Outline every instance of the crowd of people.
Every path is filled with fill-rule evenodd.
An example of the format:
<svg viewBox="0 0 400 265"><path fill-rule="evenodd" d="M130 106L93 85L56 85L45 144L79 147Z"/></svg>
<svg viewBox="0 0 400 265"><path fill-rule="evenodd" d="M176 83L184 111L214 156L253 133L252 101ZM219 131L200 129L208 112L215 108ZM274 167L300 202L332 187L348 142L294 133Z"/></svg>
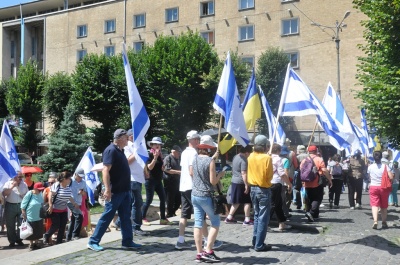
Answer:
<svg viewBox="0 0 400 265"><path fill-rule="evenodd" d="M160 137L154 137L148 144L150 148L149 157L143 168L136 159L133 139L132 130L119 129L114 132L113 141L103 152L102 182L104 186L103 197L105 201L105 208L87 245L90 250L102 251L101 240L118 211L118 218L113 224L122 231L122 248L140 249L141 245L133 241L133 235L140 236L149 234L141 229L141 225L152 225L147 216L149 207L156 192L160 202L160 225L173 224L167 219L175 216L179 208L181 209L177 239L175 248L181 250L193 247L185 238L185 229L189 220L194 216L194 230L193 234L196 250L196 261L215 262L221 261L214 251L222 246L223 242L217 239L220 223L220 215L215 211L214 196L221 179L225 173L222 169L217 171L216 161L219 156L217 145L209 135L201 136L196 130L189 131L186 137L188 145L183 151L177 144L173 146L170 153L164 157L161 151L163 143ZM290 209L292 205L303 212L310 223L320 219L320 209L324 194L325 185L329 187L328 199L330 208L338 208L343 188L347 185L349 208L353 210L362 208L362 192L368 188L373 219L372 229L377 229L379 212L381 216L381 228L387 228L387 209L389 205L398 206L397 193L400 172L397 161L389 162L387 152L374 151L373 156L374 162L368 165L357 150L352 157L342 158L336 154L325 164L320 151L316 145L298 145L296 151L289 149L286 145L270 144L266 136L258 135L254 141L254 146L241 147L238 154L232 159L232 177L229 195L231 207L224 221L228 224L238 223L235 215L240 205L244 204L244 215L243 226L253 226L252 248L256 251L268 251L272 247L265 242L270 219L275 216L278 222L278 230L287 230L292 228L286 221L291 217ZM25 239L30 241L30 250L40 248L39 240L43 239L43 244L52 244L52 234L57 233L56 244L62 243L65 236L66 241L79 239L81 230L88 223L88 213L85 201L86 189L83 170L73 174L69 172L63 172L57 175L50 174L46 189L41 182L33 183L29 176L25 178L20 172L4 185L2 193L5 199L4 215L10 247L23 244L15 225L20 226L21 218L29 223L33 230L33 234ZM44 203L48 203L48 214L50 218L43 220L40 214ZM391 180L392 190L381 187L383 180L386 176ZM144 203L141 192L143 183L146 191L146 198ZM65 233L68 220L70 220L68 229ZM251 218L251 207L255 215ZM306 171L310 165L312 170ZM211 225L207 226L207 218Z"/></svg>

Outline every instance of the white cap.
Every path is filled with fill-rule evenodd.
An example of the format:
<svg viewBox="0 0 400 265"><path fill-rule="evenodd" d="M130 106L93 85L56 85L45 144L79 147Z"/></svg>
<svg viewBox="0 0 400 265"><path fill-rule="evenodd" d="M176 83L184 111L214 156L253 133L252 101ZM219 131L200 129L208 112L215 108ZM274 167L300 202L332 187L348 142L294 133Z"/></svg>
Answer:
<svg viewBox="0 0 400 265"><path fill-rule="evenodd" d="M186 137L188 140L193 139L200 139L201 137L196 130L192 130L188 132Z"/></svg>

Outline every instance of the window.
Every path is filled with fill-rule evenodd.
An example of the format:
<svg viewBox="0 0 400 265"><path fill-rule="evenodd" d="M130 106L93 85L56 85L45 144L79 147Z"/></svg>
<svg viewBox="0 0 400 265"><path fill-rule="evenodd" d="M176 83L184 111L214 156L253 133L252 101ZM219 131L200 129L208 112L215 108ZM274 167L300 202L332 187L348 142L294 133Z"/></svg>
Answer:
<svg viewBox="0 0 400 265"><path fill-rule="evenodd" d="M107 33L111 33L116 31L115 23L115 19L113 20L109 20L105 21L105 27L104 32Z"/></svg>
<svg viewBox="0 0 400 265"><path fill-rule="evenodd" d="M241 59L243 63L246 63L248 69L252 70L254 66L254 57L242 57Z"/></svg>
<svg viewBox="0 0 400 265"><path fill-rule="evenodd" d="M254 0L239 0L239 10L254 8L255 7L254 2Z"/></svg>
<svg viewBox="0 0 400 265"><path fill-rule="evenodd" d="M239 41L255 40L254 39L254 25L248 25L250 26L245 26L239 27Z"/></svg>
<svg viewBox="0 0 400 265"><path fill-rule="evenodd" d="M134 28L138 28L145 27L146 25L146 18L145 14L137 14L139 15L134 15L134 21L133 19L134 24Z"/></svg>
<svg viewBox="0 0 400 265"><path fill-rule="evenodd" d="M11 59L15 58L15 41L11 41L10 48L11 49L10 53Z"/></svg>
<svg viewBox="0 0 400 265"><path fill-rule="evenodd" d="M87 54L87 50L85 49L81 50L78 50L77 53L77 62L81 62L86 55Z"/></svg>
<svg viewBox="0 0 400 265"><path fill-rule="evenodd" d="M87 25L81 25L77 26L77 38L80 38L87 37Z"/></svg>
<svg viewBox="0 0 400 265"><path fill-rule="evenodd" d="M106 46L104 50L105 55L107 56L111 56L115 55L115 46Z"/></svg>
<svg viewBox="0 0 400 265"><path fill-rule="evenodd" d="M166 9L165 12L165 20L167 23L170 22L177 22L179 18L178 15L179 15L178 10L178 8L169 8L171 9Z"/></svg>
<svg viewBox="0 0 400 265"><path fill-rule="evenodd" d="M282 35L288 35L297 34L299 33L299 29L298 25L299 23L298 18L294 18L294 19L283 20L282 23Z"/></svg>
<svg viewBox="0 0 400 265"><path fill-rule="evenodd" d="M204 2L200 3L200 16L207 16L214 15L214 1L207 1L209 2Z"/></svg>
<svg viewBox="0 0 400 265"><path fill-rule="evenodd" d="M33 37L31 39L31 55L32 57L36 57L37 49L37 44L36 39L37 38Z"/></svg>
<svg viewBox="0 0 400 265"><path fill-rule="evenodd" d="M202 32L201 35L206 41L209 44L214 45L214 31L210 31L212 32Z"/></svg>
<svg viewBox="0 0 400 265"><path fill-rule="evenodd" d="M133 47L135 52L138 52L142 50L144 46L144 42L142 41L138 42L134 42L133 44Z"/></svg>
<svg viewBox="0 0 400 265"><path fill-rule="evenodd" d="M15 77L14 74L14 67L15 67L14 63L11 63L11 70L10 75L11 77Z"/></svg>
<svg viewBox="0 0 400 265"><path fill-rule="evenodd" d="M288 57L289 57L290 63L292 68L299 68L298 56L299 58L298 52L293 52L291 53L287 53Z"/></svg>

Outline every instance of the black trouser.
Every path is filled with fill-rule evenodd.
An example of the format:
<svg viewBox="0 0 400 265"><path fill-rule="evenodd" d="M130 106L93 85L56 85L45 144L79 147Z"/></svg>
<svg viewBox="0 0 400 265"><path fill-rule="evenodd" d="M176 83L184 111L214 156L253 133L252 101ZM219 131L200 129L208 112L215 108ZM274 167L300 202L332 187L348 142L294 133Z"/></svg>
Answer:
<svg viewBox="0 0 400 265"><path fill-rule="evenodd" d="M307 207L309 210L309 211L314 218L318 218L319 216L319 207L323 197L324 188L321 184L320 186L313 188L306 188L306 192L308 200L307 201Z"/></svg>
<svg viewBox="0 0 400 265"><path fill-rule="evenodd" d="M283 210L282 193L282 184L278 183L277 184L273 184L270 189L271 191L271 208L270 215L271 219L275 211L276 215L278 222L285 222L286 218Z"/></svg>
<svg viewBox="0 0 400 265"><path fill-rule="evenodd" d="M64 236L66 225L68 221L68 212L66 211L64 212L54 212L51 214L51 218L52 224L49 230L45 233L45 238L47 242L58 229L57 238L57 244L63 243L62 242Z"/></svg>
<svg viewBox="0 0 400 265"><path fill-rule="evenodd" d="M71 220L69 226L69 227L66 238L68 239L66 240L71 240L71 238L79 237L83 221L83 215L76 211L71 211Z"/></svg>
<svg viewBox="0 0 400 265"><path fill-rule="evenodd" d="M356 203L360 204L361 205L362 194L363 182L363 178L357 178L350 176L348 178L348 198L350 207L354 207L355 205L354 195L355 191L357 193L356 198Z"/></svg>
<svg viewBox="0 0 400 265"><path fill-rule="evenodd" d="M171 217L175 216L175 212L179 209L181 202L181 195L179 191L180 179L179 175L169 175L168 179L164 179L164 187L166 196L167 208L167 217Z"/></svg>
<svg viewBox="0 0 400 265"><path fill-rule="evenodd" d="M334 178L332 180L332 187L329 187L329 200L330 204L332 202L337 206L339 205L340 197L342 190L343 184L343 180L340 178L335 178L335 175Z"/></svg>

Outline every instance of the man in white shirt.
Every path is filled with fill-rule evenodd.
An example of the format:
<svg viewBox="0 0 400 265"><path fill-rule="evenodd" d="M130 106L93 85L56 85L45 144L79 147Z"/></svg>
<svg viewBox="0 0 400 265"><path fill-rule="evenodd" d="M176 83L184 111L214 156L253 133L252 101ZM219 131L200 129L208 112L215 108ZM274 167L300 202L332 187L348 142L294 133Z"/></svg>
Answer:
<svg viewBox="0 0 400 265"><path fill-rule="evenodd" d="M181 174L179 191L181 192L181 216L179 224L179 235L178 240L175 246L176 249L186 249L191 247L191 245L185 242L184 237L185 228L187 225L187 219L191 219L191 215L193 210L193 206L191 202L191 194L193 182L192 181L192 176L190 175L189 168L192 164L194 159L197 155L197 147L200 142L200 136L197 131L193 130L187 133L188 147L182 152L181 157Z"/></svg>
<svg viewBox="0 0 400 265"><path fill-rule="evenodd" d="M21 172L17 172L17 175L12 179L11 179L4 184L3 191L2 193L5 198L6 203L5 206L5 211L4 213L6 217L7 236L9 243L9 247L14 247L16 243L20 246L24 245L19 235L19 231L21 210L21 203L23 198L28 191L28 188L26 184L23 180L23 175ZM17 231L15 224L17 221Z"/></svg>

